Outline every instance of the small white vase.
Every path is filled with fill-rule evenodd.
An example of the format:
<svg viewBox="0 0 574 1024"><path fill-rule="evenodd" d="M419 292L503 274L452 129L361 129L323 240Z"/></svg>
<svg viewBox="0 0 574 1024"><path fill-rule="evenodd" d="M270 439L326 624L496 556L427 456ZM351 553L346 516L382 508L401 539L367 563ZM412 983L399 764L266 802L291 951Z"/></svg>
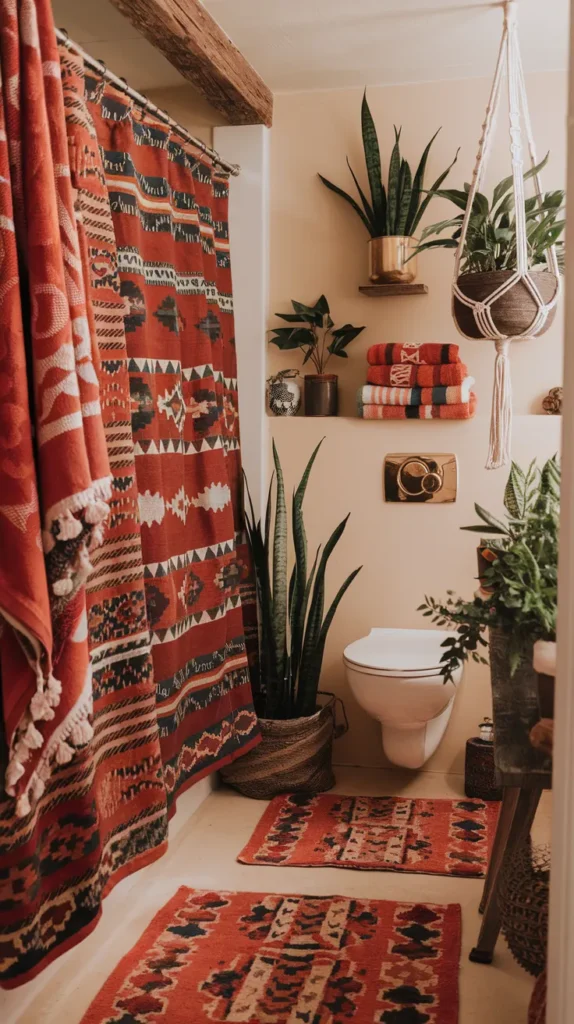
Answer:
<svg viewBox="0 0 574 1024"><path fill-rule="evenodd" d="M274 416L295 416L301 407L301 389L299 385L295 380L286 378L282 378L269 381L268 388L269 407Z"/></svg>

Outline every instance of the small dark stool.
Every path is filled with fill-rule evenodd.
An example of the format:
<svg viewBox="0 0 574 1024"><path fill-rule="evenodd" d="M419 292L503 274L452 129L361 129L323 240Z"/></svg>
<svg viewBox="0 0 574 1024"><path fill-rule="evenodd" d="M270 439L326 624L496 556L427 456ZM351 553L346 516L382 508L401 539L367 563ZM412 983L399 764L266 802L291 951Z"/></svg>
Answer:
<svg viewBox="0 0 574 1024"><path fill-rule="evenodd" d="M497 782L503 789L502 805L480 906L483 918L477 942L469 956L470 961L491 964L501 925L498 897L502 866L512 858L514 852L524 837L529 833L543 790L552 787L552 765L549 757L531 745L529 737L532 728L540 718L537 674L533 669L520 672L520 681L511 678L502 671L492 672L493 721L494 725L494 754ZM497 648L497 640L491 636L491 663L498 657L499 664L505 653Z"/></svg>

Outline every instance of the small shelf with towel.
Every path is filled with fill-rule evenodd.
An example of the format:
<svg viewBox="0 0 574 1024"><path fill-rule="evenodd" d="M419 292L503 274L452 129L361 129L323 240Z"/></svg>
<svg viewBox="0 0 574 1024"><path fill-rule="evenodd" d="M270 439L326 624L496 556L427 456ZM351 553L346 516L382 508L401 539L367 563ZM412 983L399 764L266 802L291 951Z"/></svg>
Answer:
<svg viewBox="0 0 574 1024"><path fill-rule="evenodd" d="M427 284L414 282L415 283L401 283L375 284L359 286L359 292L370 297L385 297L405 295L419 295L428 294L429 290Z"/></svg>

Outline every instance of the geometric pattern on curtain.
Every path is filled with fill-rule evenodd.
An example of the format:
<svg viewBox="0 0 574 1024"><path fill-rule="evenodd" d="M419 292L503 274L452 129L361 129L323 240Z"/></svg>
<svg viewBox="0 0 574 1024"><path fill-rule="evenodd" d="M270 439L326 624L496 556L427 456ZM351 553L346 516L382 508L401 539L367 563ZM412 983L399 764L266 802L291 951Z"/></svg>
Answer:
<svg viewBox="0 0 574 1024"><path fill-rule="evenodd" d="M173 813L177 792L259 741L246 664L242 610L253 631L255 606L247 553L236 535L241 523L239 438L227 219L227 180L192 146L181 147L147 117L116 121L123 103L93 77L83 82L81 60L61 51L72 179L77 192L78 227L84 234L91 272L93 323L101 353L100 387L104 425L113 478L110 521L87 588L94 695L94 739L66 765L58 766L31 815L15 819L13 801L0 793L0 986L21 985L94 928L100 916L102 899L119 880L163 853L167 835L167 804ZM166 231L147 217L159 198L152 191L167 188L175 210ZM110 174L122 133L134 156L132 177ZM83 97L84 83L90 92L89 109L107 143L107 176ZM33 0L49 32L53 32L48 0ZM151 264L171 283L149 285ZM193 218L177 217L182 202ZM128 197L130 214L121 209L121 195ZM121 242L116 255L114 229Z"/></svg>
<svg viewBox="0 0 574 1024"><path fill-rule="evenodd" d="M89 103L101 148L114 225L122 295L130 308L125 319L148 622L150 626L159 733L168 803L187 785L228 762L258 742L259 732L252 701L245 641L241 588L250 571L236 545L242 522L237 378L228 229L228 179L200 150L182 143L165 125L133 105L130 99L99 78L86 74Z"/></svg>

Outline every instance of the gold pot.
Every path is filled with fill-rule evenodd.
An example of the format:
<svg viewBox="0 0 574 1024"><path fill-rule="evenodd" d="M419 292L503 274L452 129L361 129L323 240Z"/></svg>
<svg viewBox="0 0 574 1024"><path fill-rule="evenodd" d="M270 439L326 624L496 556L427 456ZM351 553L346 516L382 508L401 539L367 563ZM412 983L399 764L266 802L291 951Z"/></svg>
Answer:
<svg viewBox="0 0 574 1024"><path fill-rule="evenodd" d="M372 284L387 284L394 283L409 284L415 280L417 273L417 255L407 261L416 248L417 244L414 238L406 236L383 236L370 239L368 243L369 253L369 277Z"/></svg>

